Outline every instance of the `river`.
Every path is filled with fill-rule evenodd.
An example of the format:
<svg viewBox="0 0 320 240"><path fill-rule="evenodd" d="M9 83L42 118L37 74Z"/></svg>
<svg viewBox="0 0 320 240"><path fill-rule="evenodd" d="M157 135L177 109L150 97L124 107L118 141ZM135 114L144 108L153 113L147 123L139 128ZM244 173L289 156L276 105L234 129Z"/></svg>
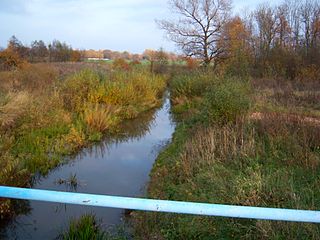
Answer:
<svg viewBox="0 0 320 240"><path fill-rule="evenodd" d="M110 136L100 143L84 149L74 157L69 157L67 163L63 164L50 172L46 177L40 177L34 184L32 188L62 191L74 191L83 193L102 194L118 196L137 197L145 195L145 187L149 179L149 173L159 152L164 145L170 141L174 131L175 125L171 118L170 111L170 103L168 94L166 94L161 108L152 110L142 114L136 119L128 121L122 124L120 132L115 136ZM77 218L86 213L93 213L101 222L102 226L107 228L116 225L121 224L124 220L124 210L107 208L63 204L34 201L20 201L19 204L23 213L14 218L6 227L1 230L1 239L54 239L60 233L67 228L68 224L72 218Z"/></svg>

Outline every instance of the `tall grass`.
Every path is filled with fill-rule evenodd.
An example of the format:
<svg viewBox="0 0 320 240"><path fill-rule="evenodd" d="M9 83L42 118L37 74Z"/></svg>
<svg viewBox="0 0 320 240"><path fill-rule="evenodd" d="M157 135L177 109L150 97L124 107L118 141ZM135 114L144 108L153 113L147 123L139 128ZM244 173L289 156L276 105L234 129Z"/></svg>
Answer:
<svg viewBox="0 0 320 240"><path fill-rule="evenodd" d="M231 79L223 79L212 81L203 93L196 91L191 94L186 94L182 91L176 91L173 97L186 96L186 102L173 101L175 109L179 108L179 114L184 116L177 127L172 143L160 154L152 171L150 183L148 187L148 197L159 199L255 206L314 210L319 209L320 192L318 187L320 170L320 125L316 122L293 115L274 113L262 114L260 118L252 118L250 113L255 107L255 102L247 82ZM318 239L320 232L320 227L315 224L221 218L152 213L134 213L136 235L137 239ZM185 83L185 76L181 76L181 81ZM170 86L175 88L178 84ZM175 81L179 80L178 76Z"/></svg>
<svg viewBox="0 0 320 240"><path fill-rule="evenodd" d="M59 239L68 240L100 240L107 239L106 233L101 230L94 215L83 215L80 219L76 220L72 220L67 231L59 236Z"/></svg>
<svg viewBox="0 0 320 240"><path fill-rule="evenodd" d="M0 185L26 185L27 181L21 177L22 184L18 177L10 178L25 173L28 177L37 172L45 174L52 168L58 165L65 155L73 153L92 142L100 140L106 132L113 131L122 120L135 117L140 113L160 104L162 94L166 85L166 78L160 75L156 76L141 68L133 68L129 71L123 72L119 70L105 71L86 69L63 78L57 78L53 70L46 65L43 69L38 65L32 65L27 68L5 74L0 71L0 76L9 77L2 80L1 85L8 87L0 92L0 156L9 156L5 159L0 157L0 166L4 169L0 173ZM0 205L0 212L4 209L6 205ZM4 85L3 82L10 82Z"/></svg>
<svg viewBox="0 0 320 240"><path fill-rule="evenodd" d="M118 226L115 228L113 227L109 229L104 229L97 219L95 215L91 214L86 214L77 219L72 219L69 224L69 228L59 235L57 239L70 240L121 240L132 239L127 231L123 229L123 227Z"/></svg>
<svg viewBox="0 0 320 240"><path fill-rule="evenodd" d="M96 103L95 105L89 106L86 107L83 113L83 119L87 126L88 131L91 132L97 132L104 133L109 129L110 129L115 125L117 124L117 118L114 116L117 114L117 110L112 107L109 105L104 105L98 104Z"/></svg>

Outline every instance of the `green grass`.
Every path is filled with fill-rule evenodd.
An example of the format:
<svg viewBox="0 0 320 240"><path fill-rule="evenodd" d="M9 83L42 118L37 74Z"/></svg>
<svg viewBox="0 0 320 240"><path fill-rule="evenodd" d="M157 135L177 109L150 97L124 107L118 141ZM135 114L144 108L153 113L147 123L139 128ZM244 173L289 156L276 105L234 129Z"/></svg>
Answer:
<svg viewBox="0 0 320 240"><path fill-rule="evenodd" d="M10 176L31 176L36 173L46 174L49 170L62 163L64 156L75 153L80 149L102 139L107 132L115 132L123 120L137 117L141 113L157 106L161 103L162 95L166 86L166 77L162 75L154 75L147 69L138 67L125 71L115 69L109 72L86 69L68 76L62 79L52 76L51 71L35 71L30 75L30 68L25 74L23 69L17 74L23 78L23 85L18 84L18 89L13 88L3 92L0 101L0 155L7 158L0 158L0 166L5 170L0 172L0 185L27 186L28 182L22 177L12 181ZM48 84L42 91L36 88L37 84L33 81L27 79L34 76L38 79L45 79ZM8 203L0 200L0 211L7 207ZM32 87L28 86L28 82L32 83ZM40 88L44 86L39 83Z"/></svg>
<svg viewBox="0 0 320 240"><path fill-rule="evenodd" d="M129 234L125 228L121 226L113 227L107 230L102 227L94 214L86 214L77 219L72 219L69 224L69 227L62 233L58 237L58 239L69 240L122 240L131 239Z"/></svg>
<svg viewBox="0 0 320 240"><path fill-rule="evenodd" d="M178 125L171 144L160 154L152 171L150 183L148 187L148 197L158 199L253 206L318 210L320 206L320 191L318 187L320 171L320 126L312 125L275 115L258 120L248 118L255 105L252 91L245 80L221 79L220 81L212 80L204 92L191 89L180 91L185 85L176 83L170 85L176 93L172 95L174 106L174 114L180 116ZM135 212L135 233L137 239L298 239L318 239L320 232L320 227L314 224L256 220L249 220L233 218L209 217L195 216L161 213L147 213ZM186 97L184 101L175 101L174 99L182 96ZM197 82L201 77L191 80L197 89ZM186 83L186 76L181 76L181 82ZM178 77L173 81L180 81Z"/></svg>
<svg viewBox="0 0 320 240"><path fill-rule="evenodd" d="M106 233L101 230L94 215L83 215L80 219L76 220L73 220L70 222L68 230L64 233L59 236L60 239L67 240L101 240L108 239Z"/></svg>

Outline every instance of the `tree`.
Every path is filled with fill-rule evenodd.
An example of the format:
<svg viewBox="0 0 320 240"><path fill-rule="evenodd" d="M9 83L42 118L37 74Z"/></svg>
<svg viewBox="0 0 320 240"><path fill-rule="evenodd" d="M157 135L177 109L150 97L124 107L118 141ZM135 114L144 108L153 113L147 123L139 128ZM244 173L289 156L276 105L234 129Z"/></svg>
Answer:
<svg viewBox="0 0 320 240"><path fill-rule="evenodd" d="M29 50L28 48L24 46L20 40L18 40L14 35L9 39L7 49L12 52L14 52L18 54L20 58L27 58Z"/></svg>
<svg viewBox="0 0 320 240"><path fill-rule="evenodd" d="M8 71L13 70L18 68L22 68L26 63L19 55L18 53L10 49L6 49L0 52L0 71Z"/></svg>
<svg viewBox="0 0 320 240"><path fill-rule="evenodd" d="M263 54L264 55L268 56L272 47L277 31L277 17L275 13L275 10L266 4L264 4L259 6L259 8L255 11L255 15L258 26L259 32L260 50Z"/></svg>
<svg viewBox="0 0 320 240"><path fill-rule="evenodd" d="M163 50L165 49L161 48L159 50L154 52L154 62L155 63L151 62L151 71L157 73L165 73L167 69L168 61L168 54Z"/></svg>
<svg viewBox="0 0 320 240"><path fill-rule="evenodd" d="M48 45L49 55L49 61L62 62L70 61L72 52L72 48L65 43L63 41L63 43L57 40L55 40L52 42L53 43Z"/></svg>
<svg viewBox="0 0 320 240"><path fill-rule="evenodd" d="M42 40L36 41L38 40L36 40L31 43L30 56L31 63L32 62L39 62L44 61L48 54L48 50L45 44Z"/></svg>
<svg viewBox="0 0 320 240"><path fill-rule="evenodd" d="M245 76L243 75L248 75L249 71L249 66L252 62L253 56L250 44L251 36L250 28L249 30L243 21L238 15L229 21L225 26L223 30L221 41L220 45L224 47L224 61L226 68L226 70L230 73ZM225 41L226 38L229 41Z"/></svg>
<svg viewBox="0 0 320 240"><path fill-rule="evenodd" d="M187 56L194 56L202 59L203 64L207 66L214 60L215 65L216 64L216 60L223 52L223 48L219 48L218 42L221 38L221 33L224 26L228 21L231 8L231 4L230 0L171 0L170 3L171 7L178 15L180 19L174 20L166 20L158 21L160 28L166 31L170 39L176 43Z"/></svg>

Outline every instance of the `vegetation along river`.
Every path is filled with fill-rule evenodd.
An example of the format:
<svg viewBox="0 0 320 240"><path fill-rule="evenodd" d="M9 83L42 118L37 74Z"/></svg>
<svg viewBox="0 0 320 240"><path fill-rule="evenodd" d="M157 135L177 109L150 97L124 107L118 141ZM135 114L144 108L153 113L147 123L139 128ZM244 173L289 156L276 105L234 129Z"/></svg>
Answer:
<svg viewBox="0 0 320 240"><path fill-rule="evenodd" d="M84 193L101 194L132 197L143 196L145 192L144 190L149 178L149 173L161 148L170 140L175 127L170 114L170 102L167 93L161 108L152 110L141 115L136 119L125 122L122 127L120 133L115 136L109 137L101 143L82 150L80 153L73 157L65 164L53 170L46 177L40 177L38 181L32 187L36 189L42 189L64 191L74 191ZM120 223L123 221L124 213L124 209L115 209L74 205L70 205L33 201L19 201L22 213L9 223L7 227L2 230L0 237L6 239L53 239L68 226L70 219L77 218L86 213L92 213L96 215L97 219L101 219L101 225L107 228Z"/></svg>

